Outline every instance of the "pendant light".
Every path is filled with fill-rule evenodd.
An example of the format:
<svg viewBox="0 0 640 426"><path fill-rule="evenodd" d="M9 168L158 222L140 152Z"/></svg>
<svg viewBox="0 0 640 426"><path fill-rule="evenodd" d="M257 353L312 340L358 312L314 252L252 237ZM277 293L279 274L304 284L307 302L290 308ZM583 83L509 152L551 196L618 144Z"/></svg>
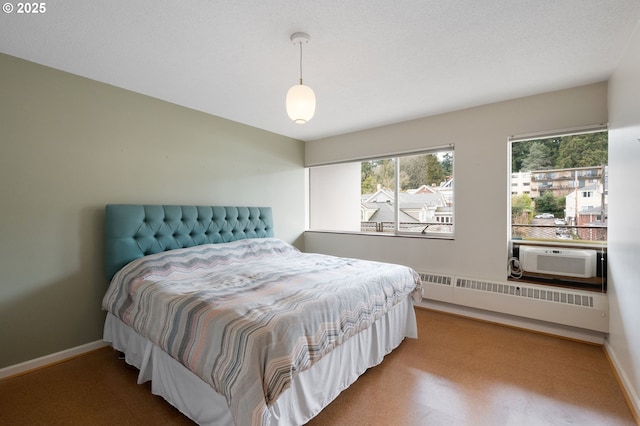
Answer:
<svg viewBox="0 0 640 426"><path fill-rule="evenodd" d="M290 38L294 45L299 43L300 49L300 75L299 84L293 86L288 90L286 98L286 109L289 116L296 124L303 124L310 120L313 116L315 111L315 94L311 88L303 84L302 75L302 44L310 42L310 37L307 33L298 32L291 35Z"/></svg>

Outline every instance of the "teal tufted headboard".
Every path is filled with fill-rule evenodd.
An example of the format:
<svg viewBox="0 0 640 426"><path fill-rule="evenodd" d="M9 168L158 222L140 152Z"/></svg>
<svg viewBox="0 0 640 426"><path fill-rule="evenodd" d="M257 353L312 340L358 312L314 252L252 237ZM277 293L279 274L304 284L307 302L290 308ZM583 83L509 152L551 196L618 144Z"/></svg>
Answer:
<svg viewBox="0 0 640 426"><path fill-rule="evenodd" d="M248 238L265 238L274 236L272 212L270 207L187 206L171 205L148 205L110 204L105 207L105 272L109 281L118 270L131 261L144 256L169 250L205 244L223 243Z"/></svg>

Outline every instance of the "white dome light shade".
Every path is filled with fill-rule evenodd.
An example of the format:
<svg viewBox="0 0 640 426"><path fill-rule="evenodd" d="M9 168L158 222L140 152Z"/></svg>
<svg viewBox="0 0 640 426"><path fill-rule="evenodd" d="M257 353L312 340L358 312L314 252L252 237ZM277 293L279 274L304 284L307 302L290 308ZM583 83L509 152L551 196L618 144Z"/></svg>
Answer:
<svg viewBox="0 0 640 426"><path fill-rule="evenodd" d="M286 98L286 108L288 116L297 124L304 124L312 118L315 112L316 99L313 90L309 87L302 84L292 86L288 91Z"/></svg>

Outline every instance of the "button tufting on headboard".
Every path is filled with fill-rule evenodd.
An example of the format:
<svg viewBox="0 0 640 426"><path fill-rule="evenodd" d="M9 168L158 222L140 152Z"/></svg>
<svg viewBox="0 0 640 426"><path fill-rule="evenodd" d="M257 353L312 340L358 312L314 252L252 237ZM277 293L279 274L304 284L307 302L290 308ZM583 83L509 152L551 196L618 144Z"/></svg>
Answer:
<svg viewBox="0 0 640 426"><path fill-rule="evenodd" d="M228 242L240 239L274 237L271 207L188 206L170 205L120 205L110 204L105 207L105 268L109 281L115 273L126 264L133 260L143 256L169 250L203 244Z"/></svg>

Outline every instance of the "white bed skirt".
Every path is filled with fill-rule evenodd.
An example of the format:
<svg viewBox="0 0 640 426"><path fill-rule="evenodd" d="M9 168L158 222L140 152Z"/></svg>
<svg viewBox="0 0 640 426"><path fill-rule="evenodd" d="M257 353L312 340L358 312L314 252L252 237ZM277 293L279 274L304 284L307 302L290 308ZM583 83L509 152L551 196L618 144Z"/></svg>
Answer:
<svg viewBox="0 0 640 426"><path fill-rule="evenodd" d="M415 314L411 297L407 297L406 301L397 305L386 315L378 320L369 328L357 334L328 354L310 368L300 373L292 382L291 387L281 394L271 409L273 425L301 425L307 422L338 396L340 392L348 387L367 369L380 363L385 355L397 347L405 337L417 338L417 328ZM213 390L213 388L163 351L157 346L138 334L131 328L109 313L106 319L103 339L117 350L124 352L126 362L139 369L138 384L151 380L152 393L161 396L189 418L201 425L233 425L231 413L224 397Z"/></svg>

